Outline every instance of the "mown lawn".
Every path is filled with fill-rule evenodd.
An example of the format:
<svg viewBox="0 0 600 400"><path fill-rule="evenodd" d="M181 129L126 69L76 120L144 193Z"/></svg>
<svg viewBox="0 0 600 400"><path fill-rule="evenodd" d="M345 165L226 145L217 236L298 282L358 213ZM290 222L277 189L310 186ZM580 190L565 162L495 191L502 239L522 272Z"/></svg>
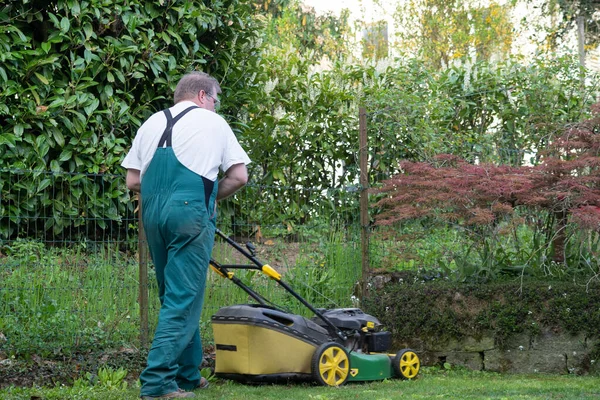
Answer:
<svg viewBox="0 0 600 400"><path fill-rule="evenodd" d="M304 399L327 400L363 399L376 400L399 399L567 399L600 399L600 377L589 377L546 375L510 375L462 370L441 371L435 368L424 368L418 378L412 381L392 380L358 384L350 384L336 388L324 387L306 384L271 385L251 386L220 380L213 382L207 390L197 391L197 398L206 399L257 399ZM87 387L17 388L0 390L0 400L34 399L95 400L131 400L139 398L139 389L136 384L132 384L125 390L112 389L97 386Z"/></svg>

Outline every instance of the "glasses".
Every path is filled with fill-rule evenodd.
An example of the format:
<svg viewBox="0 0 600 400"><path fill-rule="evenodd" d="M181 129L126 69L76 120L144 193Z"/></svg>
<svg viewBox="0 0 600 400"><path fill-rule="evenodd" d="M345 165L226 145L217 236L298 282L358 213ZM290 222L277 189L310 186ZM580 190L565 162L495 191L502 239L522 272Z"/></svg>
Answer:
<svg viewBox="0 0 600 400"><path fill-rule="evenodd" d="M207 92L206 91L206 95L212 99L213 99L215 106L219 106L220 104L220 100L213 96Z"/></svg>

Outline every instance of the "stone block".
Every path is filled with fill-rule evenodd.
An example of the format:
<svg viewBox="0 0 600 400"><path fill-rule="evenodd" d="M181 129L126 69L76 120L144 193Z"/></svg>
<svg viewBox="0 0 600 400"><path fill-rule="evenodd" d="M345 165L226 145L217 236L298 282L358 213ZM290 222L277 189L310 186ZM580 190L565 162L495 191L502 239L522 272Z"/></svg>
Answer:
<svg viewBox="0 0 600 400"><path fill-rule="evenodd" d="M568 372L572 374L583 374L589 372L591 368L591 362L588 352L579 351L572 351L565 354L566 358L566 363Z"/></svg>
<svg viewBox="0 0 600 400"><path fill-rule="evenodd" d="M525 334L521 333L522 334L515 334L511 336L504 342L503 342L501 346L496 346L496 348L500 347L506 350L516 350L520 351L527 350L532 350L531 343L532 340L529 334Z"/></svg>
<svg viewBox="0 0 600 400"><path fill-rule="evenodd" d="M531 348L535 350L561 353L568 354L574 352L580 353L589 351L587 340L584 334L572 335L565 333L556 333L549 330L544 330L538 335L531 338Z"/></svg>
<svg viewBox="0 0 600 400"><path fill-rule="evenodd" d="M418 353L421 365L430 367L431 366L439 366L446 357L446 353L440 353L428 351L424 351L426 352Z"/></svg>
<svg viewBox="0 0 600 400"><path fill-rule="evenodd" d="M564 374L568 373L566 357L564 353L533 350L512 350L492 350L484 352L483 364L486 371L520 373L545 373Z"/></svg>
<svg viewBox="0 0 600 400"><path fill-rule="evenodd" d="M448 351L444 352L435 352L428 351L418 354L422 366L441 366L447 362L454 366L461 366L473 370L483 370L483 361L481 353L475 352Z"/></svg>
<svg viewBox="0 0 600 400"><path fill-rule="evenodd" d="M446 357L446 362L450 363L451 365L462 366L472 370L479 370L479 371L484 369L483 358L481 352L461 352L458 351L454 352L450 352Z"/></svg>

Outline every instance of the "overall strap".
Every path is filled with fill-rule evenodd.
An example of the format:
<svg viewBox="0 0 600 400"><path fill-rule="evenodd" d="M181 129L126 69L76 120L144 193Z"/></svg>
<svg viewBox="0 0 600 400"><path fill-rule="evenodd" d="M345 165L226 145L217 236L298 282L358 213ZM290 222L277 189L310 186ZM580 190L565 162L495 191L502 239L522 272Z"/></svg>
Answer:
<svg viewBox="0 0 600 400"><path fill-rule="evenodd" d="M172 147L172 130L175 123L179 121L182 117L190 111L196 108L200 108L197 106L190 106L177 115L174 119L169 109L164 110L165 115L167 120L167 125L160 139L158 144L158 148L165 147Z"/></svg>

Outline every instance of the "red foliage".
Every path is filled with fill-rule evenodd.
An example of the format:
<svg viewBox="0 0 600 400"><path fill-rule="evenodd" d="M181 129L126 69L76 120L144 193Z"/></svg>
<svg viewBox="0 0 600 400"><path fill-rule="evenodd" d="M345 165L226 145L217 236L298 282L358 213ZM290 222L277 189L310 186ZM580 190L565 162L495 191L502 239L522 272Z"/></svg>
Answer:
<svg viewBox="0 0 600 400"><path fill-rule="evenodd" d="M469 225L484 225L492 223L502 216L512 214L515 208L521 206L552 212L564 219L569 215L573 221L586 228L598 229L600 225L600 116L567 128L562 136L557 138L542 153L541 164L534 167L481 164L476 166L451 155L441 155L428 162L401 162L402 173L384 182L382 187L371 191L385 196L376 204L383 210L376 218L376 224L387 225L400 221L426 216L434 216ZM600 113L600 104L593 108Z"/></svg>

